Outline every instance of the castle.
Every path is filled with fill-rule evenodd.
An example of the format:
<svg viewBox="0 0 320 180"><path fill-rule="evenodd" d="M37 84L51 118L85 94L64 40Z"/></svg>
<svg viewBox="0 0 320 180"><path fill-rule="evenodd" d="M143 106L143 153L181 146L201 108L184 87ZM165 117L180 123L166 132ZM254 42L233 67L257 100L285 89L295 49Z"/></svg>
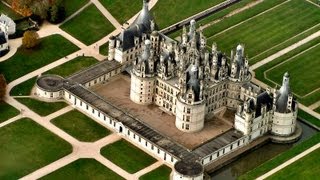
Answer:
<svg viewBox="0 0 320 180"><path fill-rule="evenodd" d="M297 140L301 134L301 130L296 122L298 109L297 104L292 95L289 84L289 73L284 73L283 84L279 90L271 88L263 89L251 82L252 76L249 70L248 58L246 58L244 45L239 44L229 57L218 50L218 46L214 43L209 52L207 47L206 38L201 31L197 31L195 21L191 20L189 30L184 26L180 43L159 32L156 24L148 9L148 1L144 0L142 10L137 18L128 28L123 30L119 35L110 37L108 59L66 78L54 75L45 75L38 78L36 84L36 94L41 98L53 100L63 99L75 108L106 125L127 140L174 167L172 179L177 180L202 180L204 176L204 169L213 164L232 157L233 153L250 149L250 145L260 137L281 143L287 143ZM223 109L229 109L235 112L232 128L214 137L207 137L208 140L191 149L184 146L137 118L96 93L90 88L97 85L102 85L125 70L131 74L130 99L141 106L153 104L157 105L162 111L175 116L175 127L185 134L194 134L204 131L208 119Z"/></svg>
<svg viewBox="0 0 320 180"><path fill-rule="evenodd" d="M210 117L222 108L237 109L234 124L234 128L246 135L252 134L250 138L254 139L268 132L281 136L288 136L295 131L298 106L292 95L289 85L289 73L284 74L283 84L279 91L270 89L264 90L249 81L252 77L249 68L248 60L245 56L244 46L239 44L234 54L233 50L229 58L218 50L217 44L212 44L211 52L207 51L206 37L196 29L196 22L192 19L188 32L185 26L181 36L181 42L177 42L157 31L155 22L148 10L145 0L143 9L135 22L118 36L110 38L109 55L109 61L114 59L123 64L128 65L132 64L130 97L133 102L143 105L156 104L164 111L176 116L175 125L179 130L190 133L200 131L205 125L206 117Z"/></svg>

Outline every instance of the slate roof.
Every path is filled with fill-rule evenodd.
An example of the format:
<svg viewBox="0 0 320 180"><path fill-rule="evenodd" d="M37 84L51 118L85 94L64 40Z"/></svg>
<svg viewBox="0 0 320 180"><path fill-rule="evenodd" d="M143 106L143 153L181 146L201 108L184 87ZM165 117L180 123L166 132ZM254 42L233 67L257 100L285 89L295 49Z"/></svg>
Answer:
<svg viewBox="0 0 320 180"><path fill-rule="evenodd" d="M122 66L121 65L119 62L118 62L114 60L110 61L106 60L103 61L98 63L84 70L70 76L67 79L71 80L80 84L84 84L105 74Z"/></svg>

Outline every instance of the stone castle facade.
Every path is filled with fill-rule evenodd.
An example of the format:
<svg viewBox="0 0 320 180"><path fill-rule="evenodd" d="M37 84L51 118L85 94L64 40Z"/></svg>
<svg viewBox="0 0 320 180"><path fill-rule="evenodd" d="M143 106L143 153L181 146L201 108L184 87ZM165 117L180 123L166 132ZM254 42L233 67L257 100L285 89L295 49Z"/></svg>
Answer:
<svg viewBox="0 0 320 180"><path fill-rule="evenodd" d="M269 132L281 136L289 136L295 131L298 106L292 95L289 85L289 73L284 74L283 84L280 90L271 89L265 90L250 82L252 77L249 68L248 60L245 56L245 47L239 43L235 51L231 51L230 58L218 50L217 44L213 43L210 53L207 47L206 38L201 31L197 31L195 21L191 20L189 30L184 27L181 37L181 42L177 42L157 31L155 22L149 12L145 1L143 9L135 22L117 37L111 37L109 49L109 60L114 59L127 66L132 64L130 97L133 102L143 105L156 104L164 111L176 116L176 126L179 130L190 133L200 131L205 125L206 119L212 117L215 113L223 108L238 110L235 116L234 127L245 135L251 135L253 139Z"/></svg>

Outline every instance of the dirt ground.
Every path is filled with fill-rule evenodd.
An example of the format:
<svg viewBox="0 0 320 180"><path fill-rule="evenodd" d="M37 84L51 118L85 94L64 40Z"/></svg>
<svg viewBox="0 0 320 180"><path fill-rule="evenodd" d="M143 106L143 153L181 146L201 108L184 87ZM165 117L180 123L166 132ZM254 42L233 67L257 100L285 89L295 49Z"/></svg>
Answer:
<svg viewBox="0 0 320 180"><path fill-rule="evenodd" d="M221 111L218 116L206 120L204 129L202 131L195 133L186 133L182 132L175 127L175 116L166 113L160 110L158 106L154 105L143 106L143 105L136 104L130 100L130 77L121 74L113 78L107 83L93 87L92 90L96 93L103 97L110 102L122 109L128 112L150 126L163 135L169 138L177 143L182 145L191 150L195 148L217 136L227 131L232 128L234 113L229 111Z"/></svg>

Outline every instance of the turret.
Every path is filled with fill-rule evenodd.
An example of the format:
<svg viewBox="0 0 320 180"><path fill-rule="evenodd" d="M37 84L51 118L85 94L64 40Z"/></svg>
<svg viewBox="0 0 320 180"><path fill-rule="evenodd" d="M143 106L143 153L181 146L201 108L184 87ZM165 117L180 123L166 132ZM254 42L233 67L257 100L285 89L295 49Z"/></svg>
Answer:
<svg viewBox="0 0 320 180"><path fill-rule="evenodd" d="M182 45L186 45L188 40L188 38L187 31L185 26L183 26L182 39Z"/></svg>
<svg viewBox="0 0 320 180"><path fill-rule="evenodd" d="M114 59L115 53L115 41L116 41L114 36L111 36L109 40L109 47L108 56L108 60L110 60L110 61Z"/></svg>

